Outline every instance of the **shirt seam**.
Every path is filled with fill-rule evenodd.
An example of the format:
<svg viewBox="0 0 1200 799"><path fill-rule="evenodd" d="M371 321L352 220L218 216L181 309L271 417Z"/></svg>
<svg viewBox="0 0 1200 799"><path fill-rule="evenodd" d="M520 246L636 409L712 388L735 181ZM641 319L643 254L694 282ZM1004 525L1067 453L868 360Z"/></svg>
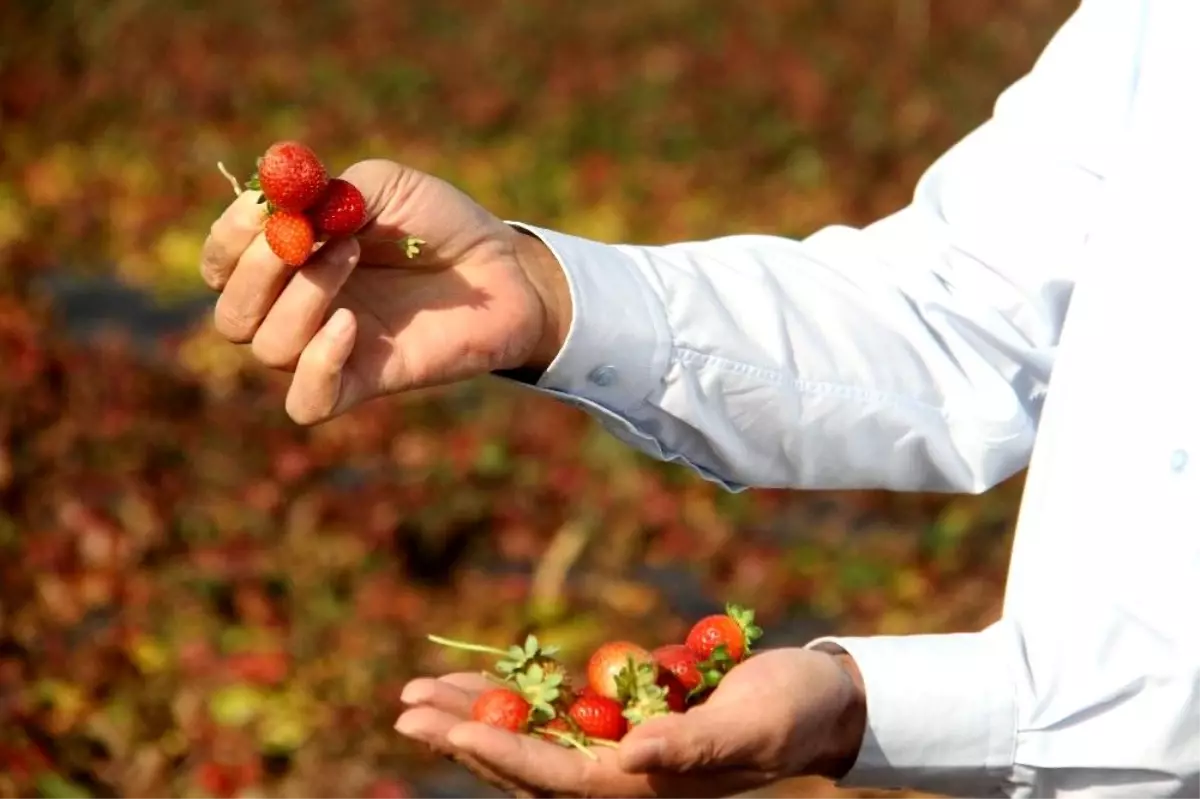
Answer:
<svg viewBox="0 0 1200 799"><path fill-rule="evenodd" d="M705 353L680 345L672 347L671 362L685 367L697 363L703 366L709 366L723 371L753 376L781 385L790 385L803 393L837 396L860 402L879 402L894 406L908 407L944 421L954 418L952 414L943 408L911 397L842 383L789 377L781 372ZM1021 436L1021 431L995 436L994 441L1008 440Z"/></svg>

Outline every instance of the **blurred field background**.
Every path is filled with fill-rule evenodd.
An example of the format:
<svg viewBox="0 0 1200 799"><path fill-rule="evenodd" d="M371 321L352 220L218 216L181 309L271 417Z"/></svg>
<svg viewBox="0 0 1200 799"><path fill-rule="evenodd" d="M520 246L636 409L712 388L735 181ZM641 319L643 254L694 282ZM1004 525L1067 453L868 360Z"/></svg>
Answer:
<svg viewBox="0 0 1200 799"><path fill-rule="evenodd" d="M8 0L0 5L0 796L457 796L495 793L392 733L401 684L412 675L463 666L423 642L427 631L503 643L532 629L578 656L613 634L657 645L728 599L755 605L772 644L797 643L827 631L901 633L975 629L997 616L1020 478L980 498L761 491L729 496L687 472L634 455L578 412L492 379L382 402L310 431L295 428L282 413L284 383L209 331L210 296L196 277L197 252L211 222L232 196L215 162L248 175L256 155L277 137L305 139L338 170L365 156L392 157L451 179L498 214L608 241L662 242L752 231L802 236L828 223L865 223L904 205L918 176L943 149L987 117L997 92L1027 69L1075 0L812 0L583 2L488 0L207 0ZM765 795L830 795L829 784L801 780Z"/></svg>

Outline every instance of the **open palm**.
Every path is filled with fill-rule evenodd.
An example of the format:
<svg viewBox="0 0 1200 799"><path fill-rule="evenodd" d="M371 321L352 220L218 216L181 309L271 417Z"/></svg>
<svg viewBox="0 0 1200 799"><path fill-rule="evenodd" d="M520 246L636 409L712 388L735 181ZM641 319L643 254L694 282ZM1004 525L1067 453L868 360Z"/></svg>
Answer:
<svg viewBox="0 0 1200 799"><path fill-rule="evenodd" d="M383 159L356 163L341 176L363 191L370 222L353 238L329 242L300 270L288 268L272 253L261 233L262 219L256 193L245 193L219 218L205 246L201 269L210 285L222 292L215 313L218 330L229 339L250 344L256 357L269 366L294 372L287 410L300 423L320 421L382 394L447 383L522 363L538 340L542 310L538 293L521 268L515 251L519 234L448 183ZM414 258L409 256L403 242L411 234L423 242Z"/></svg>
<svg viewBox="0 0 1200 799"><path fill-rule="evenodd" d="M847 677L827 654L801 649L778 649L754 656L731 671L704 704L680 714L654 719L631 730L618 749L596 748L594 760L576 750L527 735L516 735L469 720L474 697L491 684L477 673L457 673L438 678L421 678L408 683L402 697L408 707L397 722L397 730L460 762L482 778L518 796L726 796L769 784L787 776L823 773L827 768L828 727L841 708Z"/></svg>

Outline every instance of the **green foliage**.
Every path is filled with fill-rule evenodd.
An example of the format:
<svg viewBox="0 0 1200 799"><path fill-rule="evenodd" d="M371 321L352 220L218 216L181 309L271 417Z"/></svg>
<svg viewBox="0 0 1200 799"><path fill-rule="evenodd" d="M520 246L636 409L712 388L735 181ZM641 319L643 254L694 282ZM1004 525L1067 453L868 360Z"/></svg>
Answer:
<svg viewBox="0 0 1200 799"><path fill-rule="evenodd" d="M696 575L709 597L753 603L769 646L788 639L788 619L825 616L845 631L900 633L974 628L997 613L1019 480L981 498L755 492L732 497L678 468L660 466L616 443L578 412L494 381L375 403L345 419L303 431L283 416L283 383L215 336L205 320L182 334L162 335L148 357L107 334L72 340L36 285L48 268L109 274L167 296L200 297L195 258L212 221L232 196L215 162L248 176L258 153L275 138L303 138L339 169L364 156L392 157L449 178L499 214L606 240L673 241L752 231L802 235L828 223L864 223L905 204L917 175L948 145L987 116L998 90L1025 71L1076 0L691 3L668 0L564 5L556 0L263 3L118 0L92 5L20 0L0 7L0 561L0 795L405 795L445 773L391 730L405 679L443 666L425 634L456 629L504 648L550 617L537 639L558 643L576 666L599 639L678 640L689 621L672 613L684 570ZM551 547L572 524L594 529L592 546ZM828 786L806 782L779 795L824 795Z"/></svg>

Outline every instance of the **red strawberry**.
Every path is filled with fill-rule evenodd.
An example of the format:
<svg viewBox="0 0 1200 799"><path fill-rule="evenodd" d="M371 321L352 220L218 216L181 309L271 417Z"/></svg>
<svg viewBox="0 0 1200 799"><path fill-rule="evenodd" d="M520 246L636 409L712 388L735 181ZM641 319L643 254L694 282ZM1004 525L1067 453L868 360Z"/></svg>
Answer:
<svg viewBox="0 0 1200 799"><path fill-rule="evenodd" d="M313 207L308 212L318 232L331 237L352 235L360 229L365 221L365 200L360 190L350 182L335 177L329 183L327 188Z"/></svg>
<svg viewBox="0 0 1200 799"><path fill-rule="evenodd" d="M505 688L494 688L481 693L474 703L472 709L472 718L476 721L495 727L517 733L524 732L528 727L532 707L528 701L515 691Z"/></svg>
<svg viewBox="0 0 1200 799"><path fill-rule="evenodd" d="M714 615L703 618L694 625L687 636L686 645L702 660L711 660L715 663L723 659L718 651L723 646L726 658L734 663L742 661L750 651L752 643L762 635L762 630L754 624L754 611L732 604L728 604L724 615Z"/></svg>
<svg viewBox="0 0 1200 799"><path fill-rule="evenodd" d="M589 660L587 667L587 683L600 696L620 701L622 697L618 677L628 667L631 659L635 668L640 664L647 664L652 668L657 668L651 653L634 643L624 641L606 643L597 648Z"/></svg>
<svg viewBox="0 0 1200 799"><path fill-rule="evenodd" d="M667 689L667 704L673 712L683 712L689 702L718 683L723 675L721 669L707 661L701 661L689 647L679 644L663 645L652 652L659 667L658 684Z"/></svg>
<svg viewBox="0 0 1200 799"><path fill-rule="evenodd" d="M654 650L652 654L659 666L660 679L669 675L674 683L678 683L685 693L690 693L704 684L704 676L700 667L700 660L690 648L681 644L671 644L662 646Z"/></svg>
<svg viewBox="0 0 1200 799"><path fill-rule="evenodd" d="M315 240L315 233L311 222L303 213L278 210L268 216L264 230L266 239L271 249L285 264L295 267L303 265L311 255Z"/></svg>
<svg viewBox="0 0 1200 799"><path fill-rule="evenodd" d="M624 707L615 700L599 696L590 696L577 699L568 709L567 714L575 723L583 734L589 738L619 741L628 730L628 723L623 714Z"/></svg>
<svg viewBox="0 0 1200 799"><path fill-rule="evenodd" d="M283 141L271 145L259 160L256 174L249 184L251 188L261 189L266 200L275 208L297 212L307 210L321 197L329 182L328 174L323 164L312 150L299 142Z"/></svg>

